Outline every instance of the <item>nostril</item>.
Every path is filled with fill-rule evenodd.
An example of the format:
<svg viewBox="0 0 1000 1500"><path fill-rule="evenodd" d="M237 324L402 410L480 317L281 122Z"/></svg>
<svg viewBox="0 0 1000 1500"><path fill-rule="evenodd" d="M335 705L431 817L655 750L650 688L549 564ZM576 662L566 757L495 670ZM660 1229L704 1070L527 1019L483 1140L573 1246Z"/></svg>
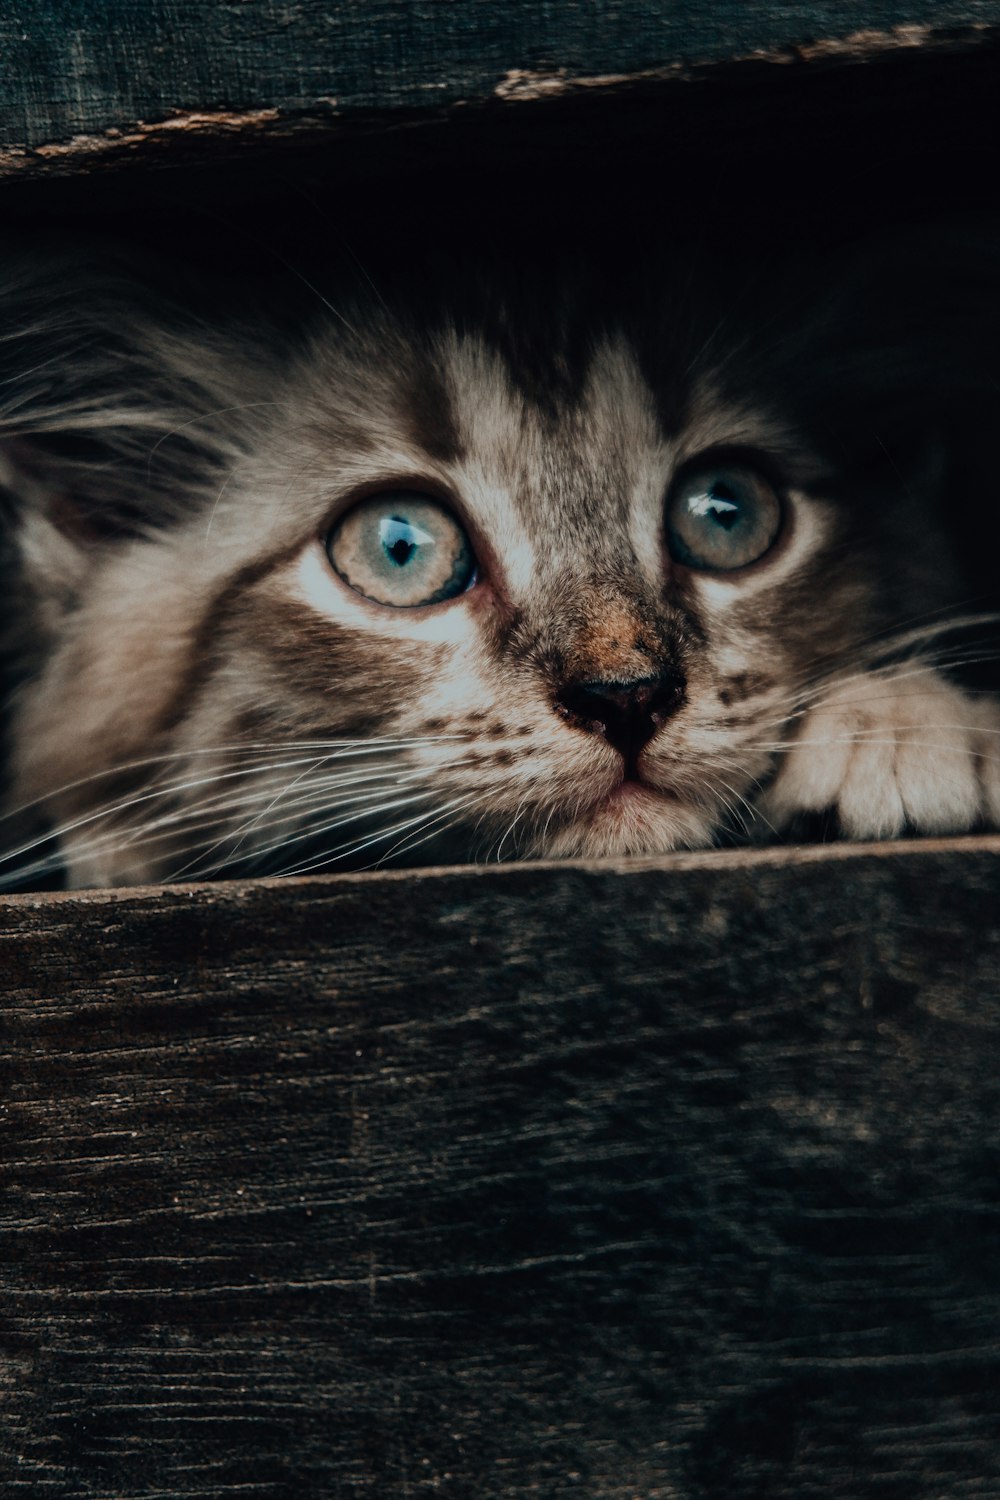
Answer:
<svg viewBox="0 0 1000 1500"><path fill-rule="evenodd" d="M679 709L684 700L685 682L681 674L672 672L653 677L624 682L614 681L587 681L567 684L556 696L555 709L575 727L604 736L628 761L632 761L655 734L660 726Z"/></svg>

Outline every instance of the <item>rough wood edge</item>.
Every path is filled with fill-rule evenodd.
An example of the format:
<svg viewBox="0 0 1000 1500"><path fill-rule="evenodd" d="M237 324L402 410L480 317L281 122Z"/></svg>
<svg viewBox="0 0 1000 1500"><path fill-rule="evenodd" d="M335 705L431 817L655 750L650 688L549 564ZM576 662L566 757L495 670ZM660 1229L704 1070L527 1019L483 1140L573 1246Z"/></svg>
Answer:
<svg viewBox="0 0 1000 1500"><path fill-rule="evenodd" d="M335 96L317 98L308 107L292 109L273 104L243 111L221 110L179 111L157 120L134 120L96 134L78 135L33 146L0 145L0 178L62 176L135 163L154 165L186 160L255 142L275 143L292 138L307 139L358 132L366 134L453 119L471 111L588 96L627 94L658 87L791 68L816 70L872 63L903 55L959 55L1000 43L1000 27L988 22L973 22L961 27L943 28L920 24L901 24L885 30L863 29L845 35L787 44L775 49L759 49L722 60L680 61L652 69L600 74L575 74L566 68L549 71L509 69L487 93L418 111L409 106L376 111L344 108Z"/></svg>
<svg viewBox="0 0 1000 1500"><path fill-rule="evenodd" d="M746 69L753 65L779 68L867 63L899 53L968 51L1000 36L1000 29L982 21L957 29L940 29L927 25L901 24L885 30L863 29L844 36L788 44L776 49L758 49L721 61L672 64L664 68L617 74L577 76L564 69L547 73L512 69L494 89L495 97L508 101L529 100L620 88L624 86L669 81L694 81L721 70Z"/></svg>
<svg viewBox="0 0 1000 1500"><path fill-rule="evenodd" d="M508 880L512 874L544 871L557 878L560 873L613 874L622 878L659 871L665 878L713 869L722 872L794 869L824 863L839 869L871 862L901 861L914 865L942 855L954 855L957 871L967 855L986 855L1000 860L1000 833L930 839L676 852L647 858L555 860L479 865L450 865L298 876L105 889L11 893L0 897L0 922L5 913L48 908L55 911L81 906L97 910L124 900L152 905L215 902L240 899L263 890L297 890L304 894L340 887L392 882L404 885L459 877L471 881Z"/></svg>

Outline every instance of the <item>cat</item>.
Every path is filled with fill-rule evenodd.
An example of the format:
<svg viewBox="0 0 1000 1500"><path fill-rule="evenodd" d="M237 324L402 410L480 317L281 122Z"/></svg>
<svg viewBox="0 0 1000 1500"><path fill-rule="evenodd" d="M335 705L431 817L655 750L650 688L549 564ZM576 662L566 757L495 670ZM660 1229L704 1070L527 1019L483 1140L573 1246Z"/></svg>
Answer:
<svg viewBox="0 0 1000 1500"><path fill-rule="evenodd" d="M325 284L302 272L289 287L209 274L186 280L102 244L62 255L32 246L5 259L0 444L7 586L8 765L2 879L23 885L58 877L71 887L365 866L387 860L649 856L749 838L792 838L818 819L827 835L869 840L1000 826L1000 710L996 696L959 681L954 669L988 651L989 419L996 403L982 318L995 301L989 247L913 243L801 263L718 250L582 263L374 264Z"/></svg>

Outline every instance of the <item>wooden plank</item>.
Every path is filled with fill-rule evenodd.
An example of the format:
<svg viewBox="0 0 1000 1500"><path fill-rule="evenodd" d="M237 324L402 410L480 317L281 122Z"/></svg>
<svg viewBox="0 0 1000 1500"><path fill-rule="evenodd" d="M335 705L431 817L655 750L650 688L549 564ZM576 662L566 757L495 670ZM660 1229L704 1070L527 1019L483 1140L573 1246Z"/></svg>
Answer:
<svg viewBox="0 0 1000 1500"><path fill-rule="evenodd" d="M4 1495L596 1497L605 1500L995 1496L1000 1429L1000 838L890 846L693 855L627 866L575 864L369 875L154 891L13 897L0 904L3 1080L0 1477Z"/></svg>
<svg viewBox="0 0 1000 1500"><path fill-rule="evenodd" d="M0 170L58 170L151 146L274 135L307 123L426 118L478 106L530 102L637 80L692 77L705 68L738 59L819 65L923 49L961 49L995 39L1000 25L1000 0L813 0L808 5L738 0L698 7L676 0L518 0L499 6L488 0L436 5L412 0L296 0L40 0L0 15Z"/></svg>

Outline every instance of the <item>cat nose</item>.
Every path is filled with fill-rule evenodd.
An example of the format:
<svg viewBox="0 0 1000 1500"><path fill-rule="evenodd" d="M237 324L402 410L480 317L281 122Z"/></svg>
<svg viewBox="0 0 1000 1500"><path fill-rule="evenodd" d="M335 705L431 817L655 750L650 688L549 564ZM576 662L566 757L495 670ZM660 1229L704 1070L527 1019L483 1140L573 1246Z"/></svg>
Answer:
<svg viewBox="0 0 1000 1500"><path fill-rule="evenodd" d="M601 735L624 756L627 762L632 763L664 722L682 706L685 696L685 680L679 672L668 672L656 676L626 682L614 681L587 681L570 683L556 695L555 710L576 727Z"/></svg>

